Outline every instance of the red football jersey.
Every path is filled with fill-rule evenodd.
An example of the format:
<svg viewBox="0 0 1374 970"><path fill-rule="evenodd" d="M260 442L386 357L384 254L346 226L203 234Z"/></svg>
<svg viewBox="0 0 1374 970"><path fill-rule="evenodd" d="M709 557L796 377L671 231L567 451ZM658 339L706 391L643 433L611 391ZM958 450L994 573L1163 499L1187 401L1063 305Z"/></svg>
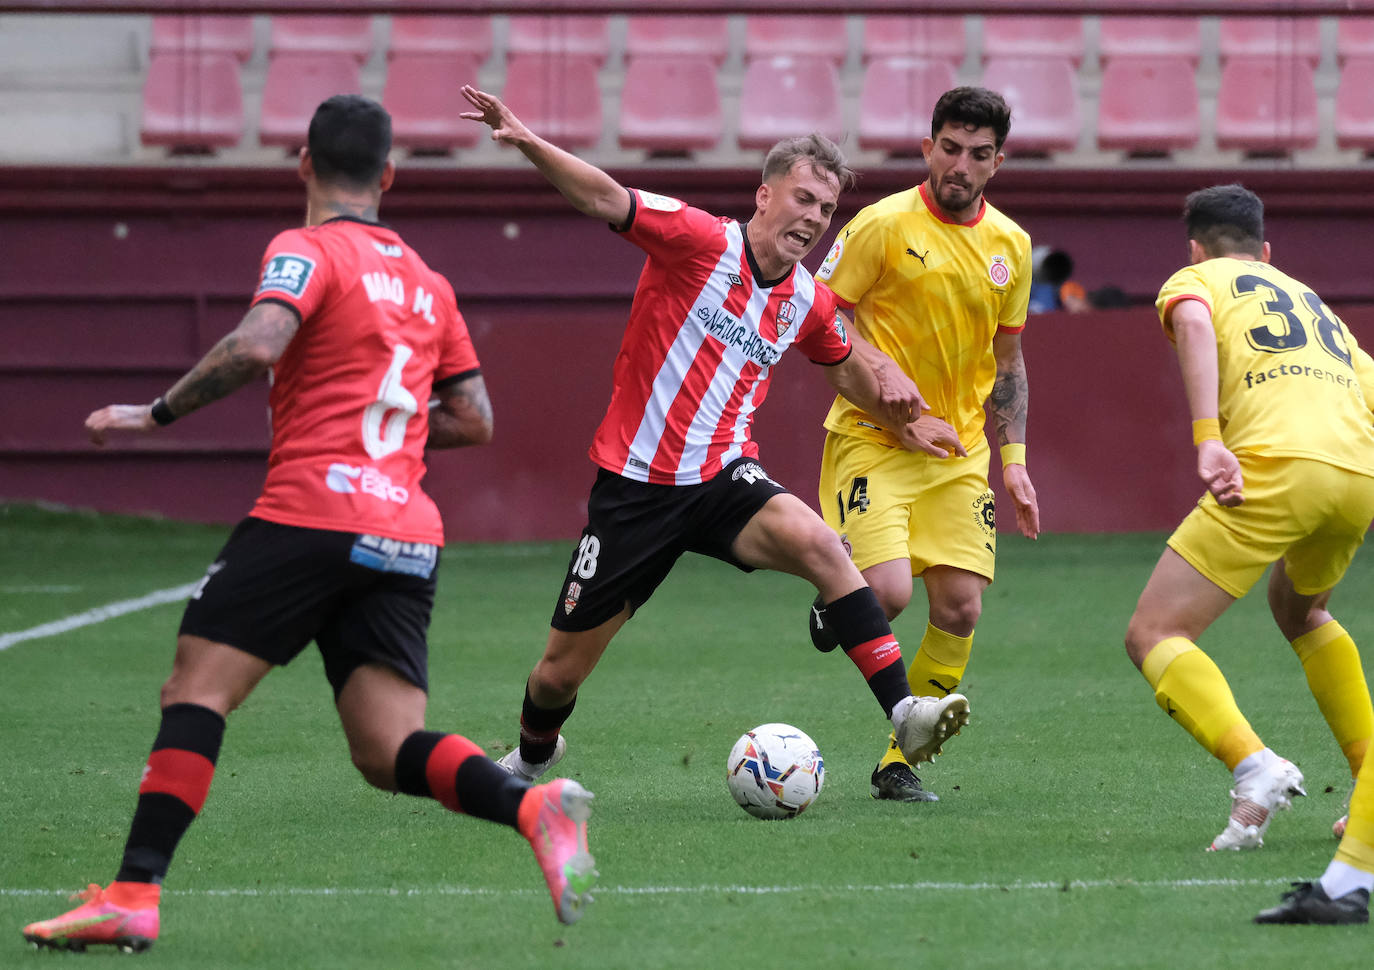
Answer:
<svg viewBox="0 0 1374 970"><path fill-rule="evenodd" d="M630 479L660 484L696 484L709 480L735 458L759 456L750 434L753 413L765 399L773 364L794 344L816 363L831 364L842 362L852 350L835 296L799 264L781 280L763 281L754 274L743 225L653 193L633 190L631 222L624 236L648 253L614 368L614 394L589 452L596 464Z"/></svg>
<svg viewBox="0 0 1374 970"><path fill-rule="evenodd" d="M273 300L295 309L301 326L272 371L270 398L272 440L265 485L251 515L287 525L373 534L400 540L441 544L444 536L439 511L421 488L431 389L437 383L477 373L479 362L449 282L429 268L393 229L343 216L316 226L282 232L267 247L254 304Z"/></svg>

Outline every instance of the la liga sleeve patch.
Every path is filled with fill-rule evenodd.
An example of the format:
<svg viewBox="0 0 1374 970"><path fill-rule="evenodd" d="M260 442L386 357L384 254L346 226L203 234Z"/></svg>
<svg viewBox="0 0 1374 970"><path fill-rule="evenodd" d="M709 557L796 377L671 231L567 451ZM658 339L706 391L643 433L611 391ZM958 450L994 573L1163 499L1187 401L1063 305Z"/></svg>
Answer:
<svg viewBox="0 0 1374 970"><path fill-rule="evenodd" d="M298 298L302 296L316 267L315 261L307 257L290 253L278 253L270 258L265 265L261 281L257 290L258 295L268 292L279 292Z"/></svg>

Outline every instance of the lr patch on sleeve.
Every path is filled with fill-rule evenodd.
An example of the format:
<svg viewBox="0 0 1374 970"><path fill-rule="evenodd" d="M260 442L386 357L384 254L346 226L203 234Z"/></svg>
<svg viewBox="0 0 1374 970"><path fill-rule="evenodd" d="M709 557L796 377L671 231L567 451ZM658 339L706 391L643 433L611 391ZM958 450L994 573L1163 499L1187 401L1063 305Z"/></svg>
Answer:
<svg viewBox="0 0 1374 970"><path fill-rule="evenodd" d="M307 257L289 253L280 253L271 257L265 265L262 278L257 291L258 295L270 291L282 292L294 297L301 297L316 267L315 261Z"/></svg>

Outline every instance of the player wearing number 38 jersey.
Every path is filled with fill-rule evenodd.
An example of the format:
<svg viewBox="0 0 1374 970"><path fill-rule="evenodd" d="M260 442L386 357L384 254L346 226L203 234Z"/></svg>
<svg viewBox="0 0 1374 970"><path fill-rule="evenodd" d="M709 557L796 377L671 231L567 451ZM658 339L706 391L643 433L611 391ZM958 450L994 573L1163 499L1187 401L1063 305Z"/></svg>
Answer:
<svg viewBox="0 0 1374 970"><path fill-rule="evenodd" d="M1303 772L1266 746L1241 711L1219 666L1198 646L1198 638L1270 568L1268 600L1272 615L1303 667L1307 684L1353 775L1361 771L1374 729L1374 713L1355 642L1327 608L1331 595L1367 534L1374 511L1374 363L1316 293L1270 265L1260 198L1239 185L1221 185L1191 193L1185 206L1190 262L1162 286L1157 302L1161 323L1176 349L1193 426L1197 471L1207 490L1173 534L1144 589L1126 632L1126 651L1148 682L1157 704L1233 775L1231 814L1209 849L1236 850L1260 848L1275 814L1305 793ZM1357 837L1338 859L1336 878L1324 882L1326 895L1298 894L1276 921L1328 921L1324 917L1367 913L1368 888L1374 884L1374 798L1355 799L1349 815ZM1331 900L1350 897L1333 910Z"/></svg>

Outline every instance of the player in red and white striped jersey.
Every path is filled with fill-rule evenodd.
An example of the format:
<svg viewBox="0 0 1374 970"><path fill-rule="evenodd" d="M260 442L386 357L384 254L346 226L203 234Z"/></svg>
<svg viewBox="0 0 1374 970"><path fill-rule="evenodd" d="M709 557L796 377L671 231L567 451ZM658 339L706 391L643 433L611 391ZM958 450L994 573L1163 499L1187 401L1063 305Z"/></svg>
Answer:
<svg viewBox="0 0 1374 970"><path fill-rule="evenodd" d="M836 635L893 724L901 748L927 761L968 718L963 696L920 701L911 697L898 645L880 607L837 537L811 508L768 477L750 434L752 415L765 399L772 368L792 345L823 368L829 384L892 428L906 444L942 455L961 448L950 424L926 415L916 386L881 354L852 352L856 341L832 294L799 264L826 232L841 192L854 178L837 146L817 135L785 140L769 151L752 220L742 225L649 191L628 189L600 170L532 133L497 97L467 86L463 93L476 110L463 115L491 126L493 140L518 148L578 210L608 223L647 255L615 366L612 399L589 452L599 469L588 503L588 519L556 603L546 652L529 677L522 712L520 745L500 761L513 773L533 780L559 760L566 748L560 729L572 712L578 690L617 631L652 594L684 551L709 555L747 571L760 568L789 572L813 583L838 617Z"/></svg>

